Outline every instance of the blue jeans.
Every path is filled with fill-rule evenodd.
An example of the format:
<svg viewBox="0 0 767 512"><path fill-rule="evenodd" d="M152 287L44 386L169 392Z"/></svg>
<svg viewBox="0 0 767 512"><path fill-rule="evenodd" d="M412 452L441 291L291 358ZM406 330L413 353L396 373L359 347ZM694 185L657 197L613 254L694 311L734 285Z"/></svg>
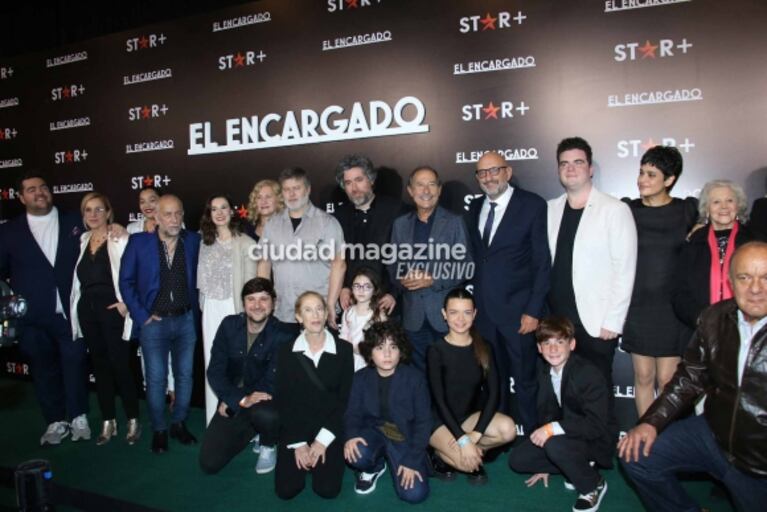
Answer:
<svg viewBox="0 0 767 512"><path fill-rule="evenodd" d="M411 356L411 364L426 374L426 353L428 348L435 340L445 336L446 332L441 332L433 328L429 322L425 317L421 328L415 331L406 330L406 334L411 342L413 349Z"/></svg>
<svg viewBox="0 0 767 512"><path fill-rule="evenodd" d="M146 392L152 430L157 431L167 430L167 421L164 414L167 385L168 354L172 355L172 366L175 383L175 400L170 422L177 423L185 421L188 413L193 383L193 358L197 336L192 311L182 315L170 317L164 317L159 321L153 321L141 327L140 343L146 370L147 391Z"/></svg>
<svg viewBox="0 0 767 512"><path fill-rule="evenodd" d="M413 488L408 489L402 488L400 477L396 474L401 464L403 452L407 449L406 442L400 443L395 443L388 439L378 429L370 429L365 431L361 437L367 442L367 447L361 443L356 444L361 456L351 466L356 470L368 473L373 473L381 470L384 465L384 459L388 459L389 467L397 496L402 500L408 503L415 504L423 501L429 496L428 473L425 465L426 447L423 448L424 462L418 467L409 468L419 472L423 480L421 483L416 476Z"/></svg>
<svg viewBox="0 0 767 512"><path fill-rule="evenodd" d="M705 472L722 482L728 490L737 510L744 512L763 510L767 499L767 478L758 478L747 474L735 468L726 458L703 416L696 416L674 422L661 433L652 447L649 458L641 454L638 462L626 463L621 459L621 464L635 485L648 510L655 512L678 511L699 511L700 507L694 502L681 486L676 476L677 472Z"/></svg>

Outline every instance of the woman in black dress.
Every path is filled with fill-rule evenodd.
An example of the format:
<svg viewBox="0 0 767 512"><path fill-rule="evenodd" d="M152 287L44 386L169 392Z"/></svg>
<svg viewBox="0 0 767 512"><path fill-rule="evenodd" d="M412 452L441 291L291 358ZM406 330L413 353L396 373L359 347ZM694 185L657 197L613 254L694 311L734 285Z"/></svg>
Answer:
<svg viewBox="0 0 767 512"><path fill-rule="evenodd" d="M81 203L81 211L87 230L81 237L81 249L74 277L70 304L71 320L74 338L83 337L92 359L96 383L97 396L103 419L102 429L96 442L99 446L107 443L117 432L116 409L116 391L121 395L127 420L126 439L129 444L133 444L139 439L141 430L138 418L139 408L136 387L130 365L131 358L129 341L132 324L118 286L120 260L128 241L127 235L115 238L109 234L109 226L113 219L113 212L108 197L96 192L85 194Z"/></svg>
<svg viewBox="0 0 767 512"><path fill-rule="evenodd" d="M313 492L324 498L334 498L340 493L345 466L344 457L343 419L351 387L354 370L352 344L334 337L326 328L327 306L324 298L316 292L308 291L300 295L296 301L295 316L304 329L293 343L284 344L279 351L276 375L275 399L280 420L280 429L275 477L276 494L283 499L292 499L304 489L307 474L311 474Z"/></svg>
<svg viewBox="0 0 767 512"><path fill-rule="evenodd" d="M642 415L653 401L655 388L662 389L674 373L692 332L675 316L672 300L675 279L674 274L681 249L697 218L697 201L693 198L682 199L670 197L670 192L682 172L682 156L676 148L657 146L650 149L642 156L637 184L640 198L628 201L636 223L638 236L638 252L636 274L631 303L625 324L621 348L631 353L634 370L635 398L638 415Z"/></svg>

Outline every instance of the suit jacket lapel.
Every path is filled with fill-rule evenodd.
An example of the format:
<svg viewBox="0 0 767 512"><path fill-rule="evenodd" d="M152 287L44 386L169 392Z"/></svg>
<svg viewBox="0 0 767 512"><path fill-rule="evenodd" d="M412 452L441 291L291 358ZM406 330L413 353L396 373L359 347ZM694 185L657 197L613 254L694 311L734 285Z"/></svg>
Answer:
<svg viewBox="0 0 767 512"><path fill-rule="evenodd" d="M429 238L434 239L437 243L441 240L441 236L445 229L446 221L446 216L441 208L438 205L433 214L434 217Z"/></svg>

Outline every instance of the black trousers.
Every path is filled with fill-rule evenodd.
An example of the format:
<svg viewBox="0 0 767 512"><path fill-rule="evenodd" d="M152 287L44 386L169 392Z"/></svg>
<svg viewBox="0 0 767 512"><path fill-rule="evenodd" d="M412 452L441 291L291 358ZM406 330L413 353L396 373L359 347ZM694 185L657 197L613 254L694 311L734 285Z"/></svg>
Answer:
<svg viewBox="0 0 767 512"><path fill-rule="evenodd" d="M116 418L116 394L118 390L122 398L125 412L127 418L138 418L139 410L137 391L130 364L131 354L129 341L122 339L124 320L116 309L107 309L108 301L93 299L83 296L78 303L78 314L80 326L93 363L96 385L97 397L104 421Z"/></svg>
<svg viewBox="0 0 767 512"><path fill-rule="evenodd" d="M518 446L512 449L509 458L509 466L517 473L544 473L563 474L576 488L580 494L585 494L594 490L600 481L600 476L596 469L590 465L589 447L587 442L582 440L569 438L565 435L551 436L542 448L534 445L528 438Z"/></svg>
<svg viewBox="0 0 767 512"><path fill-rule="evenodd" d="M580 322L578 318L574 320L576 344L575 352L596 365L598 369L605 379L607 388L608 406L608 426L610 431L617 434L618 430L618 425L614 410L614 405L615 399L613 386L612 373L614 357L617 346L617 339L607 340L591 337Z"/></svg>
<svg viewBox="0 0 767 512"><path fill-rule="evenodd" d="M343 442L338 437L327 448L324 463L320 463L310 471L305 471L298 468L295 461L294 450L280 444L278 450L277 461L275 473L275 488L277 496L282 499L291 499L304 490L307 473L312 475L312 488L317 495L323 498L330 499L335 498L341 491L345 463L343 456Z"/></svg>
<svg viewBox="0 0 767 512"><path fill-rule="evenodd" d="M260 434L262 446L276 446L279 423L276 407L269 401L262 401L248 408L240 409L238 413L231 417L224 417L216 411L204 435L199 456L199 463L201 468L205 473L214 474L218 472L246 447L256 434Z"/></svg>

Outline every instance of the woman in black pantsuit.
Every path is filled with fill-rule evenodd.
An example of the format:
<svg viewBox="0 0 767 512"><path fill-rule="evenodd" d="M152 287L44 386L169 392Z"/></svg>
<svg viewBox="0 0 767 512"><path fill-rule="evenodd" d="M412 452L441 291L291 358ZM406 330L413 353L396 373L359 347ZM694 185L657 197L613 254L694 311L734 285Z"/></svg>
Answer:
<svg viewBox="0 0 767 512"><path fill-rule="evenodd" d="M324 498L335 498L341 490L344 469L342 424L351 385L354 368L352 347L348 342L335 338L326 328L327 306L323 297L315 292L304 292L296 301L296 319L304 328L295 342L283 345L280 350L277 367L275 398L280 419L280 433L275 480L276 494L283 499L291 499L304 490L307 472L312 475L312 487L315 493Z"/></svg>
<svg viewBox="0 0 767 512"><path fill-rule="evenodd" d="M96 443L101 446L117 434L116 409L116 391L120 392L128 422L126 440L132 445L139 439L141 430L138 420L138 401L136 387L130 365L130 345L128 341L131 328L131 322L120 294L118 283L121 256L127 244L127 235L115 238L109 234L109 225L113 219L111 204L106 196L96 192L86 194L81 203L81 211L87 230L81 237L81 250L74 276L70 306L72 326L75 339L83 337L88 348L93 364L96 381L97 396L103 419L102 429Z"/></svg>

